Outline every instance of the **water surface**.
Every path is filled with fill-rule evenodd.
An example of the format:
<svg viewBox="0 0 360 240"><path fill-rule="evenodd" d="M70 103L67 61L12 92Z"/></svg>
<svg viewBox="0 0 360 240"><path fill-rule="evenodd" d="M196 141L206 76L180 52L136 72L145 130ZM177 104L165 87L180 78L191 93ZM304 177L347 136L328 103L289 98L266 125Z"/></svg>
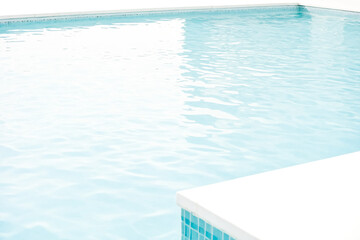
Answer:
<svg viewBox="0 0 360 240"><path fill-rule="evenodd" d="M343 154L360 150L360 14L355 14L291 7L251 10L169 13L28 22L0 23L0 240L95 240L180 239L180 212L175 203L175 192L180 190Z"/></svg>

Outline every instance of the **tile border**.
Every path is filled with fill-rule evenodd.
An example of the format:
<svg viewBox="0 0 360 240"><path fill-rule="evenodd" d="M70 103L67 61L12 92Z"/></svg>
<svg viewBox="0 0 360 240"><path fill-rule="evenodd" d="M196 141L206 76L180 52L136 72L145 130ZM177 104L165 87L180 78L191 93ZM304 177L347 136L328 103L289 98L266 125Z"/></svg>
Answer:
<svg viewBox="0 0 360 240"><path fill-rule="evenodd" d="M85 17L101 15L103 16L135 14L149 14L159 12L168 12L197 11L222 10L229 9L246 8L269 7L276 7L297 6L301 6L297 3L275 3L253 4L227 5L211 6L204 6L182 7L156 8L130 9L115 10L95 11L64 12L56 13L35 14L13 15L8 15L0 16L0 20L15 20L29 18L54 18L65 17L69 18L79 16L83 16Z"/></svg>
<svg viewBox="0 0 360 240"><path fill-rule="evenodd" d="M298 9L302 7L301 5L289 3L290 4L265 4L243 5L232 5L200 7L169 8L149 9L134 9L114 11L89 11L81 12L63 13L45 14L23 15L0 16L0 23L15 22L25 22L54 20L73 19L92 18L105 17L109 17L141 15L164 14L188 13L195 12L203 12L212 11L216 12L231 11L237 11L256 10L260 8L267 11L271 10L271 8L278 10Z"/></svg>
<svg viewBox="0 0 360 240"><path fill-rule="evenodd" d="M225 232L212 225L208 222L197 216L192 212L190 212L182 208L181 211L181 230L182 240L237 240Z"/></svg>

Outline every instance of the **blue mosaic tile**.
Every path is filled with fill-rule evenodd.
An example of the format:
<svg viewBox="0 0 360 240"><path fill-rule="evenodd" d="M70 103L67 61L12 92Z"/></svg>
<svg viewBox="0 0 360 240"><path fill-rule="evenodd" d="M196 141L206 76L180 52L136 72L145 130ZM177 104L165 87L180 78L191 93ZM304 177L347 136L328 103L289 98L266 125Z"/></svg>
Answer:
<svg viewBox="0 0 360 240"><path fill-rule="evenodd" d="M222 237L222 232L218 229L214 227L213 228L213 240L223 240Z"/></svg>
<svg viewBox="0 0 360 240"><path fill-rule="evenodd" d="M184 232L185 237L189 237L190 235L190 231L189 233L190 229L188 225L185 225L185 234Z"/></svg>
<svg viewBox="0 0 360 240"><path fill-rule="evenodd" d="M192 214L191 215L191 228L196 229L194 230L198 231L198 218Z"/></svg>
<svg viewBox="0 0 360 240"><path fill-rule="evenodd" d="M191 232L190 239L193 240L198 240L198 232L196 230L192 229L191 228Z"/></svg>
<svg viewBox="0 0 360 240"><path fill-rule="evenodd" d="M205 232L205 221L201 219L199 219L199 232L200 234L204 234Z"/></svg>
<svg viewBox="0 0 360 240"><path fill-rule="evenodd" d="M211 240L212 232L212 226L210 224L206 223L206 234L205 232L206 237L210 238Z"/></svg>
<svg viewBox="0 0 360 240"><path fill-rule="evenodd" d="M185 210L185 222L188 226L190 223L190 213L189 212Z"/></svg>
<svg viewBox="0 0 360 240"><path fill-rule="evenodd" d="M184 240L237 240L224 232L195 215L183 209L181 211L181 231L182 235L181 239Z"/></svg>

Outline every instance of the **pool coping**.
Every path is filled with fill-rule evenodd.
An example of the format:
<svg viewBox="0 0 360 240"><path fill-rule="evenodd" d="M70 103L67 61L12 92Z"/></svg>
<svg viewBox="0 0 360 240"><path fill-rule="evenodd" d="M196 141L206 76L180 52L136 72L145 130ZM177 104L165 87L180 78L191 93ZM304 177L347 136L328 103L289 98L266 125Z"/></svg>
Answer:
<svg viewBox="0 0 360 240"><path fill-rule="evenodd" d="M298 240L302 239L313 240L325 239L330 240L340 239L345 240L356 240L360 239L360 211L360 192L356 190L360 181L360 151L352 153L271 171L205 186L199 187L178 192L176 198L179 206L238 240Z"/></svg>
<svg viewBox="0 0 360 240"><path fill-rule="evenodd" d="M350 12L360 13L360 9L358 10L355 9L351 10L348 8L344 8L337 6L326 5L310 3L293 2L289 1L290 2L282 2L262 3L248 4L248 3L232 5L218 5L200 6L178 7L151 8L138 8L114 10L88 11L61 12L53 13L24 14L14 15L0 15L0 21L23 21L24 19L49 18L65 18L63 17L72 18L77 16L81 17L94 16L106 16L136 13L166 12L186 11L197 10L209 10L238 8L257 7L279 7L290 6L309 7L318 8L341 11Z"/></svg>
<svg viewBox="0 0 360 240"><path fill-rule="evenodd" d="M150 8L128 9L115 10L93 11L86 11L70 12L48 13L33 14L13 15L8 15L0 16L0 20L14 20L14 21L22 19L35 18L47 18L66 17L85 16L83 17L90 16L94 16L101 15L106 16L128 14L144 13L163 12L191 11L202 10L210 10L240 8L255 7L253 8L260 7L274 7L297 6L302 6L298 3L294 3L288 2L290 3L277 3L255 4L251 4L229 5L218 5L202 6L180 7L156 8Z"/></svg>

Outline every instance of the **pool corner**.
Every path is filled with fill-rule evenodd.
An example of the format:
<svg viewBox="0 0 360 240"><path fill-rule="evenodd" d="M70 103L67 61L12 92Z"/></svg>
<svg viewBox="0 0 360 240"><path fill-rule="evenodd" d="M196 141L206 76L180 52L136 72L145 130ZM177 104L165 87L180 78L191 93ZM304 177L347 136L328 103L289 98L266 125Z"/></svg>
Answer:
<svg viewBox="0 0 360 240"><path fill-rule="evenodd" d="M277 170L201 187L177 192L177 204L192 216L196 217L222 232L223 236L230 236L238 240L268 240L305 239L312 240L325 239L330 240L334 239L353 240L360 239L360 204L360 193L357 189L360 181L360 152L353 153ZM200 231L197 225L186 224L186 218L182 217L183 239L199 239L191 237L191 231ZM216 237L211 239L226 240L228 237Z"/></svg>

